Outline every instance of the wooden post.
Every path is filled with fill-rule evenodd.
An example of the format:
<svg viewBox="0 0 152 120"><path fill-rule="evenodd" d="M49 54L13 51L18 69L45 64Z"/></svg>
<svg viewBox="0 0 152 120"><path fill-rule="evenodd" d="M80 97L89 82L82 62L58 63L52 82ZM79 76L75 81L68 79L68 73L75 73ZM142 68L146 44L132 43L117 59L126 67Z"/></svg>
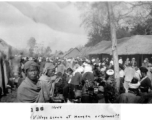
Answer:
<svg viewBox="0 0 152 120"><path fill-rule="evenodd" d="M114 75L116 83L115 85L117 92L118 94L119 92L120 85L119 72L119 67L118 60L117 45L116 31L115 24L115 20L113 11L112 7L113 9L112 5L113 3L112 2L108 2L107 4L108 8L108 13L110 25L111 36L112 46L112 53L114 62L114 66L115 76Z"/></svg>
<svg viewBox="0 0 152 120"><path fill-rule="evenodd" d="M143 66L143 53L141 56L141 66Z"/></svg>

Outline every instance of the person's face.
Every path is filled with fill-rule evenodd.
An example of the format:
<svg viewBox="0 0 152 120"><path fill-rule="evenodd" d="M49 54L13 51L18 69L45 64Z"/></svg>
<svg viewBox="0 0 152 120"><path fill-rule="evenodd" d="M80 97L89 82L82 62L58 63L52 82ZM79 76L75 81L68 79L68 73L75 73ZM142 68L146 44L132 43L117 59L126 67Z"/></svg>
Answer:
<svg viewBox="0 0 152 120"><path fill-rule="evenodd" d="M141 72L141 76L144 77L147 75L143 72Z"/></svg>
<svg viewBox="0 0 152 120"><path fill-rule="evenodd" d="M68 75L72 75L72 71L70 70L68 70L67 73Z"/></svg>
<svg viewBox="0 0 152 120"><path fill-rule="evenodd" d="M49 69L47 73L48 78L49 77L54 76L55 72L55 70L53 69Z"/></svg>
<svg viewBox="0 0 152 120"><path fill-rule="evenodd" d="M136 65L135 68L136 72L138 69L138 67Z"/></svg>
<svg viewBox="0 0 152 120"><path fill-rule="evenodd" d="M38 68L34 66L30 66L30 67L27 71L27 76L30 80L35 81L37 80L39 73Z"/></svg>

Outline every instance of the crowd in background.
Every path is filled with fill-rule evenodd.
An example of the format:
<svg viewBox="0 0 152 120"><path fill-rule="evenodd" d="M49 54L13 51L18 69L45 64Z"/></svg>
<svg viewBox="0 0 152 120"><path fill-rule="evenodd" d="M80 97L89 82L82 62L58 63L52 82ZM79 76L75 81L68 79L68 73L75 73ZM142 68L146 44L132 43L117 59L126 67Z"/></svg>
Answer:
<svg viewBox="0 0 152 120"><path fill-rule="evenodd" d="M90 58L92 59L82 58L59 58L57 57L53 59L49 58L50 57L45 58L39 57L40 58L25 57L21 57L15 61L12 69L13 75L9 78L8 83L6 88L17 89L17 97L16 102L28 102L32 103L36 102L47 103L45 102L52 103L152 103L152 95L151 91L152 87L152 65L147 58L144 60L142 66L137 66L137 63L134 57L130 61L128 57L125 62L121 59L123 58L119 58L119 74L120 78L118 83L120 88L116 89L116 81L114 77L115 72L114 69L114 63L113 59L109 60L108 58L104 58L101 60L98 58Z"/></svg>

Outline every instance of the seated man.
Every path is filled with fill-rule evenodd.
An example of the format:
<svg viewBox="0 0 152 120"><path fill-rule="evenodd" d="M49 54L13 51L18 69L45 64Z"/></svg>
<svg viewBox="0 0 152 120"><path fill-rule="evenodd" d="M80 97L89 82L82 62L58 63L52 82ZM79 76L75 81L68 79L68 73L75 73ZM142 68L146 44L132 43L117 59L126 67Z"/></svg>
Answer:
<svg viewBox="0 0 152 120"><path fill-rule="evenodd" d="M24 68L26 77L24 81L23 79L23 81L19 87L17 93L17 101L20 102L32 103L36 103L41 102L41 103L46 102L43 94L44 93L42 88L41 90L41 86L39 80L38 82L39 72L39 68L38 64L33 61L28 61L27 63L26 61Z"/></svg>

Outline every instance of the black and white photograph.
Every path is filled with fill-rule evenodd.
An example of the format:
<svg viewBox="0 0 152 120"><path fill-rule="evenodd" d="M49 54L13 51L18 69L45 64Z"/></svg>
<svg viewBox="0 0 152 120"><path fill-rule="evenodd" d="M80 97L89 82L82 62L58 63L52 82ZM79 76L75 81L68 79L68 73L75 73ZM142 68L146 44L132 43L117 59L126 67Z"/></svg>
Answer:
<svg viewBox="0 0 152 120"><path fill-rule="evenodd" d="M83 1L66 1L62 2L44 1L46 2L40 1L33 2L27 1L22 2L20 1L0 1L0 103L42 103L87 104L126 104L130 103L135 104L143 104L152 103L152 1Z"/></svg>

